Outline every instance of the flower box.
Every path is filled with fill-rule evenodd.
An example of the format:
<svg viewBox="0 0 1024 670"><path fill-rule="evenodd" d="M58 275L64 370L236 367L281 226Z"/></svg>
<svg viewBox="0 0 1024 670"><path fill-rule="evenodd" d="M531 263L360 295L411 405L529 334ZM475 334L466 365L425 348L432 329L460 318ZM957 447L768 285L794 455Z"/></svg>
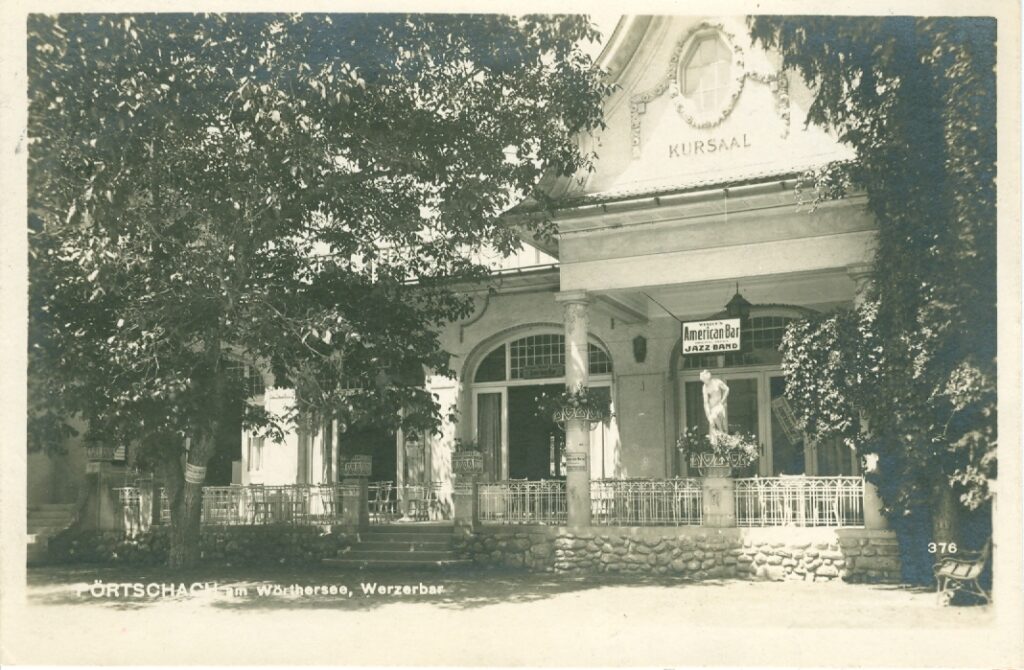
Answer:
<svg viewBox="0 0 1024 670"><path fill-rule="evenodd" d="M341 464L341 475L345 477L368 478L372 472L372 456L368 455L354 455L344 460Z"/></svg>
<svg viewBox="0 0 1024 670"><path fill-rule="evenodd" d="M587 422L596 422L603 421L608 417L605 413L597 409L586 407L563 407L554 411L552 417L556 423L563 423L570 420L581 420Z"/></svg>
<svg viewBox="0 0 1024 670"><path fill-rule="evenodd" d="M452 466L453 472L457 475L473 475L482 474L484 470L484 463L483 454L478 451L465 451L454 454L452 458Z"/></svg>
<svg viewBox="0 0 1024 670"><path fill-rule="evenodd" d="M86 456L88 461L113 461L116 453L116 448L111 446L95 446L91 447L86 447Z"/></svg>
<svg viewBox="0 0 1024 670"><path fill-rule="evenodd" d="M744 464L740 463L738 458L734 457L729 457L713 454L704 453L702 454L694 454L690 457L689 466L698 470L703 477L730 477L734 467L743 467Z"/></svg>

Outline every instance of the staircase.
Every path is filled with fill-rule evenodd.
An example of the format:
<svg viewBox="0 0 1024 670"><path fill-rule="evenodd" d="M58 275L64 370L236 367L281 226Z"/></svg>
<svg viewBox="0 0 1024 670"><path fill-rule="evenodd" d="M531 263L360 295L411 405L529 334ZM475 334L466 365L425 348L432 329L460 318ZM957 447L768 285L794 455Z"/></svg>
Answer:
<svg viewBox="0 0 1024 670"><path fill-rule="evenodd" d="M326 564L361 568L405 568L446 567L471 564L470 560L457 558L452 546L453 528L451 524L411 523L373 526L359 533L357 541L337 557L322 560Z"/></svg>
<svg viewBox="0 0 1024 670"><path fill-rule="evenodd" d="M27 563L34 564L45 562L47 555L47 547L49 538L70 526L74 520L75 504L42 504L28 507L27 528Z"/></svg>

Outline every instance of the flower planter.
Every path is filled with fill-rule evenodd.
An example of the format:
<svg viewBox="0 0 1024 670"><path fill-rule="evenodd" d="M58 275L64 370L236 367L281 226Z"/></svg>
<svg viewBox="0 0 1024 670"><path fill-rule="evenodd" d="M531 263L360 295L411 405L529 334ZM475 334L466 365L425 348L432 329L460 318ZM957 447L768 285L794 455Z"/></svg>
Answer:
<svg viewBox="0 0 1024 670"><path fill-rule="evenodd" d="M696 454L690 457L690 467L696 468L703 477L730 477L735 463L730 459L712 454Z"/></svg>
<svg viewBox="0 0 1024 670"><path fill-rule="evenodd" d="M555 422L560 424L570 420L581 420L590 423L604 421L606 417L605 413L586 407L570 407L572 406L559 409L554 412L552 417Z"/></svg>
<svg viewBox="0 0 1024 670"><path fill-rule="evenodd" d="M452 458L452 466L453 472L457 475L473 475L482 474L484 469L484 464L483 453L476 451L466 451L454 454Z"/></svg>
<svg viewBox="0 0 1024 670"><path fill-rule="evenodd" d="M88 461L113 461L116 451L116 447L106 446L99 447L86 447L86 456Z"/></svg>
<svg viewBox="0 0 1024 670"><path fill-rule="evenodd" d="M372 472L372 456L368 455L354 455L344 460L341 464L341 475L345 477L368 478Z"/></svg>

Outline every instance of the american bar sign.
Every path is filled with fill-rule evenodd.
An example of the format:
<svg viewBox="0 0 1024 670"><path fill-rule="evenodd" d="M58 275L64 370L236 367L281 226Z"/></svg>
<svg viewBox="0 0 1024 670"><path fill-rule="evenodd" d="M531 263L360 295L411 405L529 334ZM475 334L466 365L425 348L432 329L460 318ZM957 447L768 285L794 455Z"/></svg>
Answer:
<svg viewBox="0 0 1024 670"><path fill-rule="evenodd" d="M737 351L741 349L740 332L740 318L682 322L682 354L686 355L714 353Z"/></svg>

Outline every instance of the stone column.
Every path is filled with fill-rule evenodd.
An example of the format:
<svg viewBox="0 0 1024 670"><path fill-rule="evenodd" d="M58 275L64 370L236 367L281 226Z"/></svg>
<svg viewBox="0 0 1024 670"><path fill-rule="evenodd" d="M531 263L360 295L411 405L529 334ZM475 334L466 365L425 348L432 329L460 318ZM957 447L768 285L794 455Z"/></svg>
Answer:
<svg viewBox="0 0 1024 670"><path fill-rule="evenodd" d="M882 513L882 502L876 486L865 480L864 491L864 520L866 529L889 529L889 523ZM847 267L848 276L855 282L855 292L853 301L855 306L860 306L864 301L871 282L872 268L870 264L864 263ZM866 418L862 417L863 428L868 429Z"/></svg>
<svg viewBox="0 0 1024 670"><path fill-rule="evenodd" d="M573 527L590 527L591 514L589 464L590 440L590 426L588 422L580 419L572 419L565 422L566 444L566 485L568 526ZM566 389L586 388L589 381L588 348L588 297L585 290L559 293L555 298L564 305L565 351Z"/></svg>

